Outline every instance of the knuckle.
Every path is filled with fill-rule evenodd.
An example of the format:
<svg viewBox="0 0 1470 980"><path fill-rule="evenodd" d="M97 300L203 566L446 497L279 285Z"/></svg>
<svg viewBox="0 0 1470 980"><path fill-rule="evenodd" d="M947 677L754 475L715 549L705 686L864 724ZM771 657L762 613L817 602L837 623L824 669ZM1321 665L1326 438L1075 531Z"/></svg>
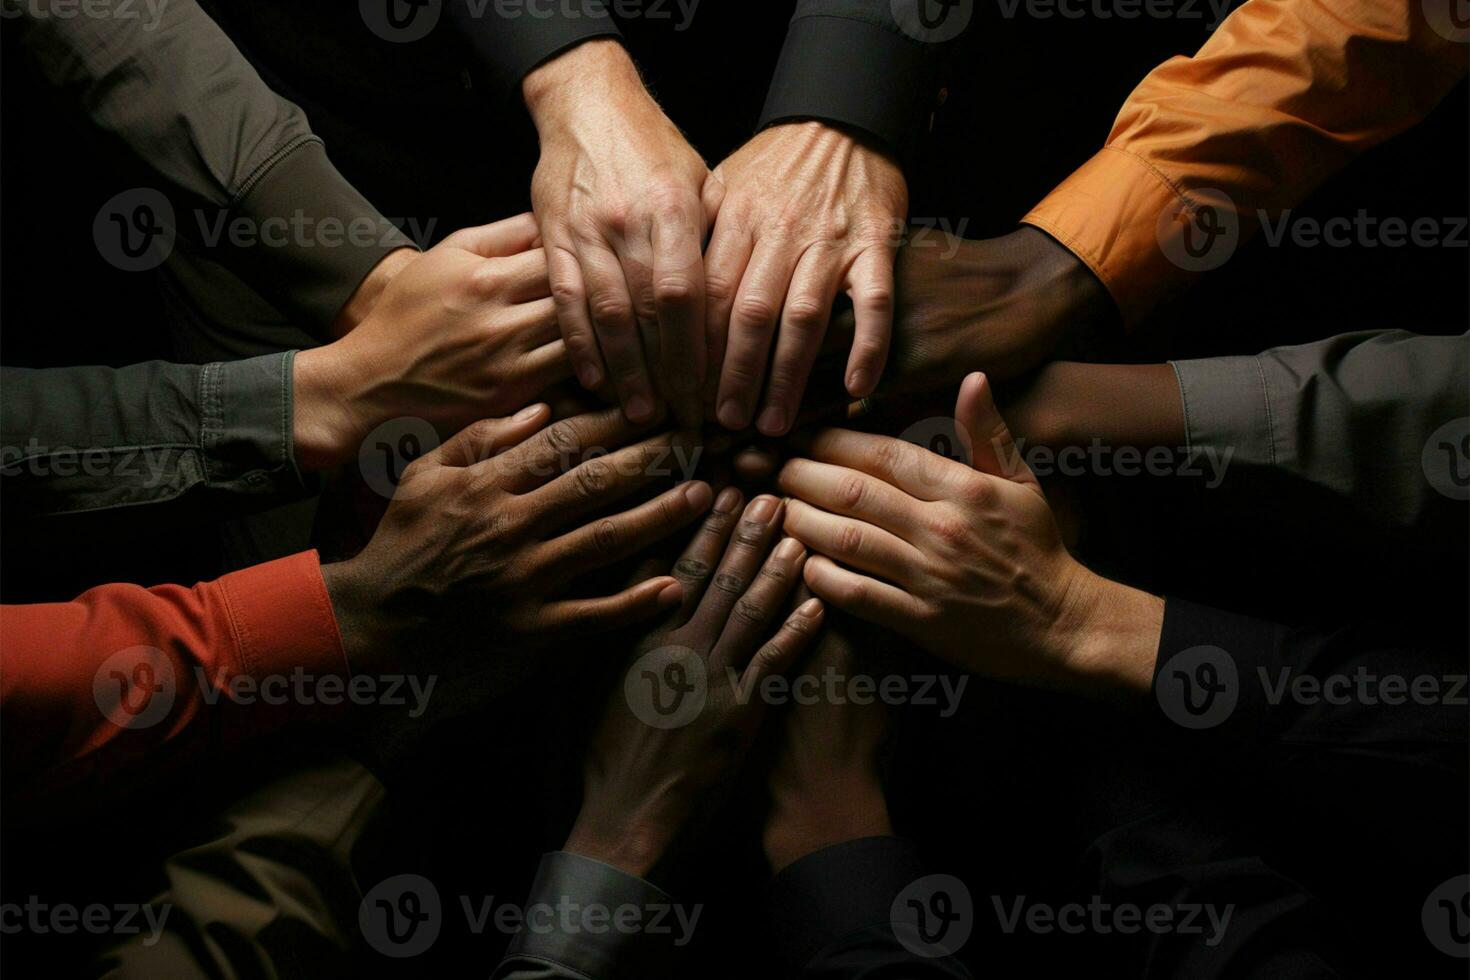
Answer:
<svg viewBox="0 0 1470 980"><path fill-rule="evenodd" d="M910 448L908 444L897 440L885 440L877 444L875 452L875 462L881 467L883 472L890 474L900 473L910 463Z"/></svg>
<svg viewBox="0 0 1470 980"><path fill-rule="evenodd" d="M683 581L693 583L703 582L708 579L713 570L709 563L693 558L683 558L676 563L673 570L675 577Z"/></svg>
<svg viewBox="0 0 1470 980"><path fill-rule="evenodd" d="M768 325L774 323L778 314L775 304L767 298L761 296L747 295L737 301L734 313L736 318L749 324L758 325Z"/></svg>
<svg viewBox="0 0 1470 980"><path fill-rule="evenodd" d="M551 292L554 302L562 306L580 306L585 302L586 293L575 280L560 277L556 277L551 282Z"/></svg>
<svg viewBox="0 0 1470 980"><path fill-rule="evenodd" d="M891 287L882 285L871 285L857 290L857 302L868 311L881 314L891 314L894 308L894 292Z"/></svg>
<svg viewBox="0 0 1470 980"><path fill-rule="evenodd" d="M666 274L656 281L653 288L655 303L662 307L687 308L694 303L697 292L697 286L693 279L685 275Z"/></svg>
<svg viewBox="0 0 1470 980"><path fill-rule="evenodd" d="M605 519L600 521L595 525L593 535L593 543L596 550L599 554L604 556L617 554L623 539L622 533L616 522L610 519Z"/></svg>
<svg viewBox="0 0 1470 980"><path fill-rule="evenodd" d="M707 298L719 302L728 301L733 295L738 285L735 281L720 275L707 274L705 285Z"/></svg>
<svg viewBox="0 0 1470 980"><path fill-rule="evenodd" d="M752 521L742 521L736 531L734 536L737 542L743 545L752 546L758 544L765 534L766 526L760 523Z"/></svg>
<svg viewBox="0 0 1470 980"><path fill-rule="evenodd" d="M745 584L743 579L739 576L728 572L723 572L716 575L714 581L714 587L729 594L738 595L744 591Z"/></svg>
<svg viewBox="0 0 1470 980"><path fill-rule="evenodd" d="M784 310L785 324L787 328L806 333L813 332L825 326L827 312L820 301L813 297L800 297L789 302Z"/></svg>
<svg viewBox="0 0 1470 980"><path fill-rule="evenodd" d="M583 437L576 423L569 419L556 422L547 430L546 439L550 447L558 453L570 455L580 453L582 449Z"/></svg>
<svg viewBox="0 0 1470 980"><path fill-rule="evenodd" d="M599 459L586 462L575 470L575 485L578 495L584 499L594 499L605 493L611 482L612 474L610 465L603 460Z"/></svg>
<svg viewBox="0 0 1470 980"><path fill-rule="evenodd" d="M784 660L782 648L775 642L768 642L760 647L754 658L758 663L759 667L764 670L774 670L779 668Z"/></svg>
<svg viewBox="0 0 1470 980"><path fill-rule="evenodd" d="M591 313L595 323L604 328L622 328L628 326L632 317L632 302L621 297L603 295L594 299L591 305Z"/></svg>
<svg viewBox="0 0 1470 980"><path fill-rule="evenodd" d="M961 480L957 489L958 495L964 502L974 505L981 506L987 505L991 499L993 491L989 481L977 474L968 474Z"/></svg>
<svg viewBox="0 0 1470 980"><path fill-rule="evenodd" d="M844 555L856 555L861 551L864 543L864 533L860 526L849 522L843 526L839 534L836 546L839 552Z"/></svg>
<svg viewBox="0 0 1470 980"><path fill-rule="evenodd" d="M601 203L599 210L599 225L617 234L624 234L633 226L635 217L633 206L627 201L621 198L609 198Z"/></svg>
<svg viewBox="0 0 1470 980"><path fill-rule="evenodd" d="M952 515L945 513L940 513L929 520L929 530L945 544L955 547L961 547L967 542L969 535L969 527L964 521Z"/></svg>
<svg viewBox="0 0 1470 980"><path fill-rule="evenodd" d="M731 515L715 514L707 518L701 525L700 532L721 538L731 519Z"/></svg>
<svg viewBox="0 0 1470 980"><path fill-rule="evenodd" d="M838 499L840 506L850 510L855 510L863 503L867 492L864 481L859 476L851 476L844 479L838 490Z"/></svg>
<svg viewBox="0 0 1470 980"><path fill-rule="evenodd" d="M750 625L754 625L763 621L765 617L765 610L759 602L748 597L739 600L732 611L732 617Z"/></svg>

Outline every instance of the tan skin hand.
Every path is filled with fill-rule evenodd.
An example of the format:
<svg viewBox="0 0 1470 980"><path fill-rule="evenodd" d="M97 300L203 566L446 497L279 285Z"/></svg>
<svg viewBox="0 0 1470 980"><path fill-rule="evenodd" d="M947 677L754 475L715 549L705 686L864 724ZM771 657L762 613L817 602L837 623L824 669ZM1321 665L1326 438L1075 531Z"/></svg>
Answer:
<svg viewBox="0 0 1470 980"><path fill-rule="evenodd" d="M587 389L615 394L631 421L651 418L660 395L668 400L679 423L692 428L703 420L698 390L705 373L705 278L702 248L709 223L701 196L709 169L652 98L624 49L615 41L595 40L584 43L533 71L523 84L526 100L540 135L541 157L532 181L533 205L548 254L551 283L561 328L578 379Z"/></svg>
<svg viewBox="0 0 1470 980"><path fill-rule="evenodd" d="M894 260L908 206L907 186L900 167L887 154L843 131L815 121L778 124L762 132L717 167L706 190L707 209L717 214L705 262L708 301L709 391L720 424L738 430L754 422L764 435L785 435L794 423L837 296L844 291L851 297L857 323L843 380L850 395L865 398L877 384L887 357L893 324Z"/></svg>

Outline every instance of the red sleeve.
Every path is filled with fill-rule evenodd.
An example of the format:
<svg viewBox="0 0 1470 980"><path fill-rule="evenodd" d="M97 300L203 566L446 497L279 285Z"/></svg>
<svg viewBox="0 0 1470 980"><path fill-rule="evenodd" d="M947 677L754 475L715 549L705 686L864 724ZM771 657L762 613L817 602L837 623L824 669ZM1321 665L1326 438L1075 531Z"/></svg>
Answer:
<svg viewBox="0 0 1470 980"><path fill-rule="evenodd" d="M9 786L25 792L85 779L128 780L295 722L329 715L342 703L349 670L316 552L308 552L234 573L190 588L170 584L149 589L123 584L100 586L67 603L0 606L0 737Z"/></svg>

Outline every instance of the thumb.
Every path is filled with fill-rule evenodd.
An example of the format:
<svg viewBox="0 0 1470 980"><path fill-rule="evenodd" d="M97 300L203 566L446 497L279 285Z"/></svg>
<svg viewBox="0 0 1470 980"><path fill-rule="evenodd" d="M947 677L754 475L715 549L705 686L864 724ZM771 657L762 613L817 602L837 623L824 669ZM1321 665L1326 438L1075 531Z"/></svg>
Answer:
<svg viewBox="0 0 1470 980"><path fill-rule="evenodd" d="M489 419L474 423L442 444L434 454L436 463L443 466L469 467L492 458L501 452L524 441L544 427L551 419L550 406L536 403L510 418Z"/></svg>
<svg viewBox="0 0 1470 980"><path fill-rule="evenodd" d="M458 248L471 252L483 258L495 258L516 255L536 247L540 237L539 227L533 215L526 213L491 224L461 229L448 237L440 244L445 247Z"/></svg>
<svg viewBox="0 0 1470 980"><path fill-rule="evenodd" d="M996 407L991 386L986 375L978 372L967 376L961 386L955 409L957 435L968 452L975 470L1042 492L1038 481L1024 460L1007 425Z"/></svg>

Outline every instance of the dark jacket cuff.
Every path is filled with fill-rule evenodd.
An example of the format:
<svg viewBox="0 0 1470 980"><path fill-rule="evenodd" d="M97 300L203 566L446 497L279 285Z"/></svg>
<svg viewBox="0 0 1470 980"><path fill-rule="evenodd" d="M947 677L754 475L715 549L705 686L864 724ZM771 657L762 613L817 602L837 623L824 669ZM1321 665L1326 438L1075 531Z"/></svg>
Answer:
<svg viewBox="0 0 1470 980"><path fill-rule="evenodd" d="M391 251L417 245L381 214L335 168L318 138L306 136L272 159L241 193L230 217L248 218L249 238L235 239L227 234L223 241L233 250L243 277L262 291L289 318L308 328L316 336L325 339L331 324L371 270Z"/></svg>
<svg viewBox="0 0 1470 980"><path fill-rule="evenodd" d="M669 895L648 882L606 864L569 852L553 852L543 856L525 908L523 926L513 939L497 976L515 972L518 962L539 961L597 980L642 980L647 977L674 976L677 954L689 941L698 919L676 905Z"/></svg>
<svg viewBox="0 0 1470 980"><path fill-rule="evenodd" d="M760 119L760 128L804 117L855 128L877 139L906 168L913 166L938 98L935 47L905 36L895 30L869 22L833 16L807 16L792 21Z"/></svg>
<svg viewBox="0 0 1470 980"><path fill-rule="evenodd" d="M598 37L622 37L603 0L586 0L575 17L568 16L560 3L534 0L508 4L503 11L497 3L472 4L465 0L449 0L449 15L461 37L468 43L498 96L507 101L518 101L521 81L536 67L578 44ZM530 7L537 7L540 13L532 15Z"/></svg>
<svg viewBox="0 0 1470 980"><path fill-rule="evenodd" d="M893 930L892 906L899 893L923 875L917 851L910 842L896 837L876 837L852 841L818 851L791 864L776 877L772 885L771 912L778 947L792 972L800 972L823 950L857 934L874 929Z"/></svg>
<svg viewBox="0 0 1470 980"><path fill-rule="evenodd" d="M1267 731L1269 701L1262 677L1272 677L1284 663L1282 653L1285 630L1282 626L1174 598L1167 599L1154 677L1154 699L1163 716L1176 726L1218 740L1246 743L1258 741Z"/></svg>

